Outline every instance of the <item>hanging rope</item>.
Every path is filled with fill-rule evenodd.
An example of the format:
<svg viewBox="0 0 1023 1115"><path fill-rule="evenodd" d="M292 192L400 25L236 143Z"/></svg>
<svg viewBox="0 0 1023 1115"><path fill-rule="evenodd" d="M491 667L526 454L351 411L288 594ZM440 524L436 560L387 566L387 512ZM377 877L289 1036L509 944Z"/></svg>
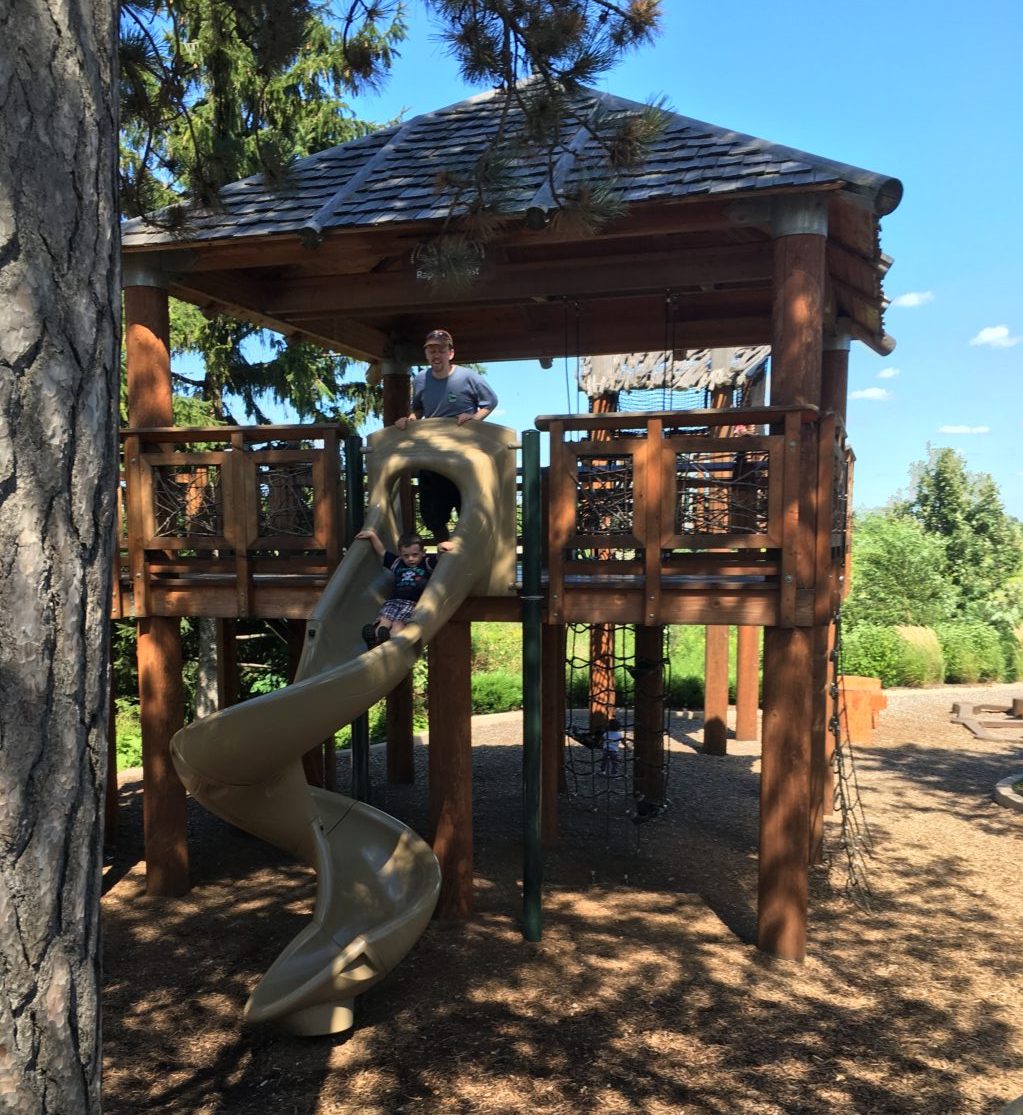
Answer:
<svg viewBox="0 0 1023 1115"><path fill-rule="evenodd" d="M842 695L839 683L841 650L841 609L835 613L835 634L834 647L831 653L831 681L829 691L833 704L833 713L829 723L834 743L830 766L834 774L834 807L840 818L839 842L844 853L846 877L846 891L861 908L871 911L873 903L868 871L868 861L873 853L873 840L866 817L859 786L855 761L848 734L842 731L843 714Z"/></svg>

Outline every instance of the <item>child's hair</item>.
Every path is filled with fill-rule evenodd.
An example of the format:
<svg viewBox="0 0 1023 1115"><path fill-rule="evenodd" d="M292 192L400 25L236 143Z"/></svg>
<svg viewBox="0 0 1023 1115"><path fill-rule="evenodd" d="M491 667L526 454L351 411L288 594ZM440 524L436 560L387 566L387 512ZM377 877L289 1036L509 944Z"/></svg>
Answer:
<svg viewBox="0 0 1023 1115"><path fill-rule="evenodd" d="M410 547L417 544L421 547L424 547L424 540L419 534L412 532L401 534L397 541L399 552L403 549Z"/></svg>
<svg viewBox="0 0 1023 1115"><path fill-rule="evenodd" d="M607 723L607 729L612 731L620 729L620 724L618 720L612 717Z"/></svg>

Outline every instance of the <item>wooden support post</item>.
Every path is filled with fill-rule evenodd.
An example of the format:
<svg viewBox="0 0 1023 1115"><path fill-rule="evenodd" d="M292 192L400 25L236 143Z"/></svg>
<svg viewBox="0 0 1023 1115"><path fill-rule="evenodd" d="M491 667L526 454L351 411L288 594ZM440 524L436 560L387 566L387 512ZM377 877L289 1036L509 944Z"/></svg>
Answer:
<svg viewBox="0 0 1023 1115"><path fill-rule="evenodd" d="M165 285L129 285L131 281L126 264L124 297L126 362L129 422L134 427L156 427L173 425L172 395L169 348L169 301ZM159 283L158 275L150 281Z"/></svg>
<svg viewBox="0 0 1023 1115"><path fill-rule="evenodd" d="M821 400L821 372L827 204L823 198L794 198L776 200L777 211L774 220L774 290L771 380L771 405L819 405Z"/></svg>
<svg viewBox="0 0 1023 1115"><path fill-rule="evenodd" d="M736 739L746 741L758 739L759 675L759 627L740 625L737 632L736 705Z"/></svg>
<svg viewBox="0 0 1023 1115"><path fill-rule="evenodd" d="M665 794L663 628L659 626L635 626L636 669L634 688L635 716L634 761L634 790L648 801L658 805L663 803Z"/></svg>
<svg viewBox="0 0 1023 1115"><path fill-rule="evenodd" d="M553 845L558 836L558 796L564 774L565 718L566 707L565 662L566 628L562 625L544 624L542 628L542 669L543 673L541 738L542 749L541 837L544 844Z"/></svg>
<svg viewBox="0 0 1023 1115"><path fill-rule="evenodd" d="M706 630L705 659L704 733L703 752L712 755L725 755L727 750L728 671L729 651L728 641L729 627L722 625L707 625Z"/></svg>
<svg viewBox="0 0 1023 1115"><path fill-rule="evenodd" d="M831 412L844 423L847 411L848 373L851 338L850 325L847 319L840 319L833 330L826 331L823 338L821 399L821 413Z"/></svg>
<svg viewBox="0 0 1023 1115"><path fill-rule="evenodd" d="M237 652L237 621L233 619L217 619L216 625L218 699L218 708L223 709L238 703L241 695L241 686Z"/></svg>
<svg viewBox="0 0 1023 1115"><path fill-rule="evenodd" d="M588 719L588 728L603 730L609 720L615 715L616 701L614 667L614 649L615 629L613 625L595 624L590 628Z"/></svg>
<svg viewBox="0 0 1023 1115"><path fill-rule="evenodd" d="M429 769L429 796L434 851L440 864L442 876L441 889L435 916L443 921L468 918L473 908L472 757L471 752L471 624L461 621L449 621L437 634L429 645L429 676L428 695L430 724Z"/></svg>
<svg viewBox="0 0 1023 1115"><path fill-rule="evenodd" d="M795 615L782 612L786 626L765 628L758 910L758 947L786 959L804 959L806 947L807 897L807 837L810 821L810 771L814 673L814 629L791 626ZM819 405L821 400L821 366L827 208L824 197L776 198L773 218L774 246L774 294L771 385L771 405ZM787 455L798 459L799 487L788 492L795 513L794 532L785 544L792 548L785 573L796 581L785 588L815 589L815 516L806 519L816 494L817 464L807 474L804 447L807 441L787 422L785 431Z"/></svg>
<svg viewBox="0 0 1023 1115"><path fill-rule="evenodd" d="M148 894L170 896L182 895L189 889L185 791L173 766L169 750L171 736L183 725L184 709L180 623L177 618L149 617L138 620L137 646L143 757L144 831ZM126 362L129 422L136 428L173 425L169 346L169 305L165 276L148 272L136 263L126 263L123 272Z"/></svg>
<svg viewBox="0 0 1023 1115"><path fill-rule="evenodd" d="M707 754L721 756L727 753L728 668L729 660L729 627L722 625L708 625L705 629L704 722L703 752ZM728 488L719 487L707 493L708 512L711 517L723 516L727 518L730 512ZM729 371L734 350L730 348L716 348L711 350L712 371L723 373ZM711 408L717 410L729 409L732 401L732 389L717 387L711 392ZM730 462L733 454L725 453L715 458L723 465ZM714 429L714 437L722 439L728 428L721 426Z"/></svg>
<svg viewBox="0 0 1023 1115"><path fill-rule="evenodd" d="M807 871L807 834L809 822L809 789L811 692L812 682L812 635L809 628L765 628L764 655L763 739L760 797L760 835L757 944L764 951L788 959L801 960L805 957L808 882Z"/></svg>
<svg viewBox="0 0 1023 1115"><path fill-rule="evenodd" d="M143 744L143 821L146 862L146 888L148 895L179 896L189 891L189 872L186 827L186 792L173 766L170 751L170 739L183 725L184 698L183 694L180 622L177 618L148 617L138 621L138 665L141 727Z"/></svg>
<svg viewBox="0 0 1023 1115"><path fill-rule="evenodd" d="M386 763L387 781L391 784L413 784L415 780L413 706L413 682L410 674L394 688L386 700ZM383 422L385 426L393 425L396 420L410 414L410 366L396 360L385 360L381 362L383 394ZM405 475L399 481L399 494L403 529L412 531L415 519L409 476Z"/></svg>
<svg viewBox="0 0 1023 1115"><path fill-rule="evenodd" d="M394 785L412 785L415 780L414 755L414 698L412 678L410 674L387 695L385 715L386 749L386 778L388 783Z"/></svg>

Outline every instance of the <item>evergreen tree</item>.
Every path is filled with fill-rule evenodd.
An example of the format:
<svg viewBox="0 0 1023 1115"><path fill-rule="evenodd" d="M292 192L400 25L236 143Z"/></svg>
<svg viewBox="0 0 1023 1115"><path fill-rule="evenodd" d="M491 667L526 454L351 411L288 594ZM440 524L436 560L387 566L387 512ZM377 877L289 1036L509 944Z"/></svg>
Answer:
<svg viewBox="0 0 1023 1115"><path fill-rule="evenodd" d="M123 0L121 24L121 195L126 215L144 215L174 225L186 219L186 203L215 206L221 185L258 172L284 188L292 160L366 133L372 125L356 120L344 98L384 79L405 31L401 3L340 0L324 8L305 0ZM450 203L450 218L443 231L420 246L419 270L451 285L468 282L486 242L500 227L505 171L526 146L547 152L554 218L590 230L621 212L600 178L560 193L552 171L568 136L586 127L605 148L608 172L637 160L661 125L659 110L603 118L578 115L571 96L612 66L625 50L654 36L659 23L660 0L572 0L484 0L471 4L433 0L432 7L466 79L504 91L510 111L496 136L470 173L438 184ZM206 374L195 383L178 376L177 390L202 396L220 419L265 421L261 398L287 399L300 418L358 423L381 408L380 388L344 381L349 361L310 344L296 344L263 332L262 359L249 359L254 328L224 317L211 320L177 307L172 318L174 351L199 354ZM238 398L243 414L234 417L224 405L229 394Z"/></svg>
<svg viewBox="0 0 1023 1115"><path fill-rule="evenodd" d="M285 187L292 160L367 133L373 126L357 119L345 99L384 79L405 31L400 4L345 3L332 12L302 0L126 0L121 9L121 195L125 216L144 214L174 224L183 220L186 202L216 205L218 188L228 182L258 173ZM377 393L344 381L350 361L313 345L293 343L227 317L207 318L192 306L172 304L172 348L176 354L194 353L202 359L203 375L192 379L175 372L175 392L205 401L213 421L266 421L262 399L288 400L300 419L359 422L378 407ZM226 401L233 395L242 413L233 415ZM255 335L260 335L259 358L251 357Z"/></svg>

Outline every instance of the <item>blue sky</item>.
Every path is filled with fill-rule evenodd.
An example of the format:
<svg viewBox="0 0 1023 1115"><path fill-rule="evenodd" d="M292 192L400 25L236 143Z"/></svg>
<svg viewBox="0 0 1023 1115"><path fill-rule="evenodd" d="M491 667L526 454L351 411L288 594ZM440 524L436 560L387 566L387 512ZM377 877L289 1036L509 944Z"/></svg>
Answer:
<svg viewBox="0 0 1023 1115"><path fill-rule="evenodd" d="M904 201L882 224L882 248L895 259L884 285L891 302L885 321L898 346L887 359L854 342L850 364L849 433L856 455L855 506L880 507L909 483L911 464L925 458L928 446L951 446L964 456L970 471L990 473L999 485L1007 512L1023 519L1023 285L1020 281L1023 237L1019 192L1023 177L1023 9L1008 0L984 0L972 7L916 0L861 0L854 5L785 0L772 4L741 0L725 5L666 0L663 32L653 45L639 49L603 78L602 89L641 101L661 96L678 113L897 177L904 183ZM359 116L380 121L442 107L482 90L463 84L420 0L410 0L410 38L384 91L353 102ZM534 415L579 409L566 392L566 370L560 361L547 373L535 363L488 366L502 405L497 420L519 429L531 426Z"/></svg>

